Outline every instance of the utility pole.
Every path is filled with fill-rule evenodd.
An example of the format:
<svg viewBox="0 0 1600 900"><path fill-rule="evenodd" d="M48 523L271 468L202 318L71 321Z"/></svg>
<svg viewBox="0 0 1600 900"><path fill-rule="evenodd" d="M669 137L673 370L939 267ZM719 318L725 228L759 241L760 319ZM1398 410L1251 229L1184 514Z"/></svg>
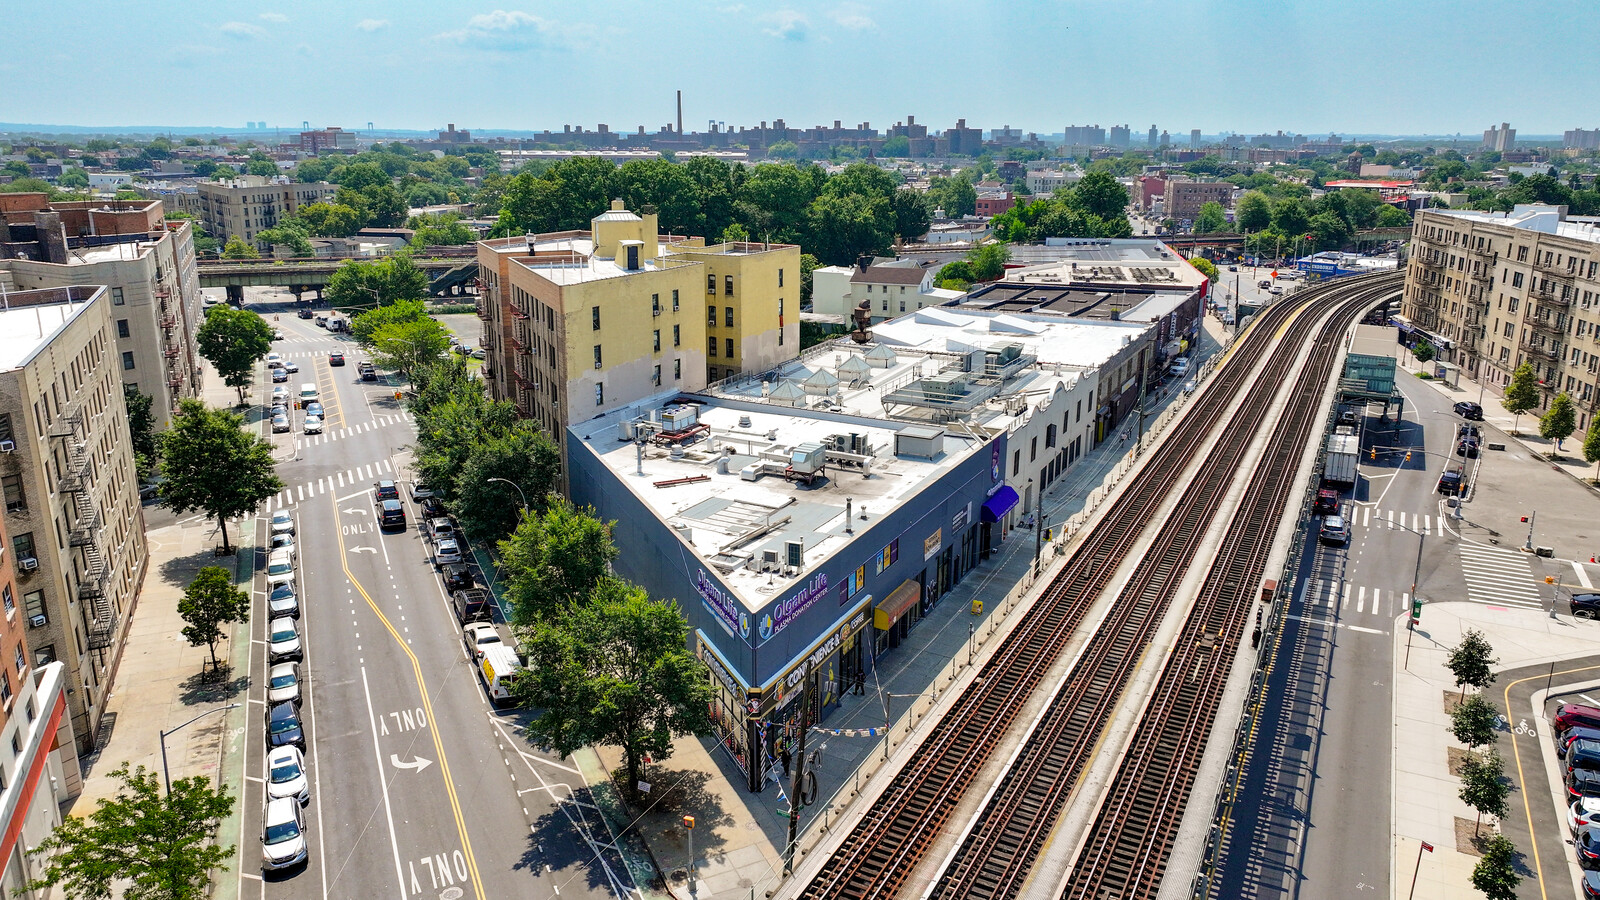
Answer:
<svg viewBox="0 0 1600 900"><path fill-rule="evenodd" d="M1034 561L1034 574L1036 578L1039 573L1039 562L1042 538L1044 527L1042 507L1043 499L1043 487L1041 483L1037 496L1035 521L1036 541Z"/></svg>
<svg viewBox="0 0 1600 900"><path fill-rule="evenodd" d="M784 876L792 874L801 806L801 794L806 766L805 743L810 724L809 718L813 689L813 680L815 673L807 673L801 698L800 725L789 798L790 805L787 840L784 855Z"/></svg>

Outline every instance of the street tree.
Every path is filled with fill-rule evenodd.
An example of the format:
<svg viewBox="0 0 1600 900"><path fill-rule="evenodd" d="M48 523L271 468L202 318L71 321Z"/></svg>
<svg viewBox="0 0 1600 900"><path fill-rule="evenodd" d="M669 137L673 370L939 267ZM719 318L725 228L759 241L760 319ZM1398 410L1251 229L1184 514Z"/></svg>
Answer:
<svg viewBox="0 0 1600 900"><path fill-rule="evenodd" d="M1248 233L1258 232L1268 227L1272 219L1271 203L1267 196L1259 191L1252 190L1243 194L1236 206L1235 215L1235 223L1238 228Z"/></svg>
<svg viewBox="0 0 1600 900"><path fill-rule="evenodd" d="M811 300L814 270L820 266L820 262L814 255L802 252L800 260L801 292L801 303L809 303Z"/></svg>
<svg viewBox="0 0 1600 900"><path fill-rule="evenodd" d="M109 775L119 783L115 793L86 818L71 815L31 852L44 867L43 875L27 886L31 891L63 886L66 896L84 900L110 900L114 895L134 900L199 900L207 895L213 872L224 871L235 847L215 844L218 825L233 812L234 799L203 776L175 780L164 796L158 776L140 766L130 772L126 763Z"/></svg>
<svg viewBox="0 0 1600 900"><path fill-rule="evenodd" d="M157 456L154 426L153 397L140 392L136 385L123 384L123 391L131 442L130 446L135 456L136 470L142 481L153 472Z"/></svg>
<svg viewBox="0 0 1600 900"><path fill-rule="evenodd" d="M1566 392L1561 392L1555 397L1546 413L1540 418L1540 436L1554 443L1556 451L1563 450L1563 441L1576 430L1576 417L1572 400Z"/></svg>
<svg viewBox="0 0 1600 900"><path fill-rule="evenodd" d="M357 314L351 318L351 333L359 345L370 351L374 346L373 342L379 329L392 325L421 321L427 318L426 305L420 300L401 300L390 304L369 309Z"/></svg>
<svg viewBox="0 0 1600 900"><path fill-rule="evenodd" d="M1494 834L1483 843L1481 858L1472 871L1471 882L1474 888L1483 894L1486 900L1516 900L1517 895L1516 888L1522 878L1517 873L1516 850L1511 841L1502 834Z"/></svg>
<svg viewBox="0 0 1600 900"><path fill-rule="evenodd" d="M544 511L523 516L514 533L499 544L514 623L525 626L565 617L575 604L582 604L609 570L609 565L618 552L610 537L612 524L595 519L592 508L577 508L564 498L550 498Z"/></svg>
<svg viewBox="0 0 1600 900"><path fill-rule="evenodd" d="M1455 739L1474 749L1490 744L1495 740L1495 734L1499 719L1499 712L1478 691L1458 704L1451 711L1451 732Z"/></svg>
<svg viewBox="0 0 1600 900"><path fill-rule="evenodd" d="M239 260L256 259L260 257L256 249L237 235L229 238L221 254L222 259Z"/></svg>
<svg viewBox="0 0 1600 900"><path fill-rule="evenodd" d="M1128 191L1108 172L1091 172L1078 181L1072 191L1075 204L1087 214L1091 214L1106 220L1121 218L1125 221L1128 202Z"/></svg>
<svg viewBox="0 0 1600 900"><path fill-rule="evenodd" d="M374 331L372 337L372 359L379 366L396 369L409 377L420 366L435 361L448 351L450 333L440 324L431 318L424 318L420 320L383 325Z"/></svg>
<svg viewBox="0 0 1600 900"><path fill-rule="evenodd" d="M1501 759L1495 749L1483 754L1469 754L1462 764L1460 777L1462 784L1459 794L1460 799L1478 813L1474 834L1481 825L1482 816L1486 814L1503 817L1507 814L1509 796L1511 788L1509 780L1505 778Z"/></svg>
<svg viewBox="0 0 1600 900"><path fill-rule="evenodd" d="M222 625L247 621L250 611L250 595L234 586L232 574L227 568L208 566L200 569L180 600L177 609L180 617L189 624L180 631L192 646L206 645L210 653L213 672L219 668L215 644L225 636Z"/></svg>
<svg viewBox="0 0 1600 900"><path fill-rule="evenodd" d="M1193 224L1193 233L1197 235L1216 233L1226 231L1228 227L1225 211L1219 202L1209 201L1202 206Z"/></svg>
<svg viewBox="0 0 1600 900"><path fill-rule="evenodd" d="M520 519L521 498L525 496L535 512L543 510L548 495L558 488L560 473L560 451L532 420L519 420L507 431L486 436L473 446L454 486L451 508L470 539L482 543L491 543L507 536L516 528ZM515 489L499 481L489 479L502 479L516 485Z"/></svg>
<svg viewBox="0 0 1600 900"><path fill-rule="evenodd" d="M426 272L416 266L409 252L402 252L371 262L349 260L330 277L324 293L334 307L363 307L382 306L405 300L424 300L428 293L428 278Z"/></svg>
<svg viewBox="0 0 1600 900"><path fill-rule="evenodd" d="M199 399L183 399L169 429L158 436L162 480L158 495L160 504L178 514L198 509L217 521L225 552L231 552L226 521L254 510L264 500L282 490L283 484L276 475L271 443L243 430L243 417L223 409L208 408Z"/></svg>
<svg viewBox="0 0 1600 900"><path fill-rule="evenodd" d="M917 241L927 234L931 225L931 213L921 194L910 188L900 188L893 194L892 203L896 219L895 233L898 238L908 241Z"/></svg>
<svg viewBox="0 0 1600 900"><path fill-rule="evenodd" d="M453 214L413 216L408 222L406 226L415 230L412 244L417 247L432 246L454 246L472 244L477 238L476 233Z"/></svg>
<svg viewBox="0 0 1600 900"><path fill-rule="evenodd" d="M925 202L931 212L935 209L942 209L945 216L950 219L975 214L977 197L975 187L969 179L958 176L945 177L935 176L930 179L928 190L925 195Z"/></svg>
<svg viewBox="0 0 1600 900"><path fill-rule="evenodd" d="M534 739L566 755L592 743L618 747L624 756L628 793L636 799L644 757L660 760L671 756L674 736L709 734L710 685L703 665L686 649L688 622L674 601L653 601L641 587L607 576L565 616L539 624L529 643L529 666L513 684L520 699L539 712L526 728Z"/></svg>
<svg viewBox="0 0 1600 900"><path fill-rule="evenodd" d="M1418 340L1416 344L1412 347L1413 356L1421 363L1425 364L1435 358L1436 354L1436 350L1430 342L1426 340Z"/></svg>
<svg viewBox="0 0 1600 900"><path fill-rule="evenodd" d="M240 404L245 402L244 389L253 382L255 365L271 350L273 330L261 317L252 311L237 309L225 304L219 304L206 311L204 320L196 334L196 343L201 356L212 364L227 386L234 387L238 392Z"/></svg>
<svg viewBox="0 0 1600 900"><path fill-rule="evenodd" d="M1524 362L1514 370L1511 380L1506 386L1502 399L1502 406L1514 415L1513 434L1518 434L1517 425L1520 415L1536 407L1540 398L1535 374L1531 364Z"/></svg>
<svg viewBox="0 0 1600 900"><path fill-rule="evenodd" d="M1591 418L1582 449L1583 456L1586 462L1595 463L1597 466L1595 482L1600 483L1600 415Z"/></svg>
<svg viewBox="0 0 1600 900"><path fill-rule="evenodd" d="M1493 649L1481 631L1469 628L1462 637L1461 642L1450 650L1446 662L1446 667L1455 677L1456 684L1462 689L1461 700L1465 700L1464 687L1470 686L1481 690L1495 681L1496 675L1492 668L1498 661L1493 655Z"/></svg>
<svg viewBox="0 0 1600 900"><path fill-rule="evenodd" d="M1218 271L1215 264L1210 260L1203 257L1196 256L1188 260L1190 264L1208 279L1214 282L1217 279Z"/></svg>

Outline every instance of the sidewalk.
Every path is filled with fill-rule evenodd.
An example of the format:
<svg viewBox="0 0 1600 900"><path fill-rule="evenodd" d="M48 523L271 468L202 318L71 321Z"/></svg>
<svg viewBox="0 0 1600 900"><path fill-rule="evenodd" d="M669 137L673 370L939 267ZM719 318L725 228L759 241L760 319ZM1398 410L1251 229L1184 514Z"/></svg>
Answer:
<svg viewBox="0 0 1600 900"><path fill-rule="evenodd" d="M899 648L883 657L869 678L864 696L845 695L834 710L807 739L806 754L817 753L818 803L802 811L798 844L802 851L815 843L819 830L860 811L850 805L861 786L922 721L948 682L945 673L966 665L971 648L981 649L1014 605L1008 601L1031 587L1035 533L1020 527L1013 530L996 552L953 587ZM647 897L759 899L781 884L789 821L779 785L769 782L761 794L751 794L743 785L746 778L714 739L685 738L675 741L671 759L649 766L642 779L653 786L644 810L620 805L611 816L613 829L630 846L641 836L654 866L668 876L666 892L639 881ZM1105 492L1098 490L1109 478L1125 476L1133 445L1112 439L1089 451L1044 494L1044 510L1055 532L1054 542L1042 542L1042 566L1058 560L1051 543L1061 546ZM591 784L604 789L622 761L620 751L607 747L584 751L575 757ZM1227 339L1217 318L1207 316L1195 357L1196 378L1210 375L1202 361L1214 356ZM1154 428L1163 411L1185 398L1176 381L1154 399L1146 428ZM688 834L682 824L683 815L694 816L693 844L697 885L692 896L687 886ZM982 614L970 613L973 599L984 600ZM885 738L885 703L893 724Z"/></svg>
<svg viewBox="0 0 1600 900"><path fill-rule="evenodd" d="M123 764L143 767L162 776L161 733L216 708L237 702L241 707L201 719L166 738L166 760L172 780L201 775L226 784L236 799L235 814L220 826L218 843L240 845L233 867L251 856L244 845L242 755L239 750L245 728L244 700L249 677L249 623L234 625L232 637L218 644L217 655L227 669L227 682L208 681L210 657L207 647L191 647L180 633L185 624L177 612L177 603L200 567L216 565L234 570L239 587L250 590L255 558L251 520L229 523L229 541L238 551L234 557L216 557L212 549L220 545L215 521L193 512L168 525L148 530L149 568L129 618L121 660L104 715L111 723L106 743L84 759L84 786L65 814L86 818L115 793L120 783L108 776ZM238 393L225 385L206 363L202 399L209 405L233 409ZM238 880L231 871L217 876L213 897L225 898L236 895Z"/></svg>
<svg viewBox="0 0 1600 900"><path fill-rule="evenodd" d="M1573 628L1571 620L1535 610L1506 608L1467 602L1428 603L1417 631L1408 632L1400 618L1394 633L1393 766L1391 888L1394 897L1414 896L1418 900L1448 900L1480 896L1471 886L1470 877L1479 856L1458 850L1457 820L1465 820L1468 833L1477 814L1459 799L1460 779L1449 772L1449 751L1457 745L1451 736L1447 694L1453 699L1459 690L1444 661L1469 627L1483 632L1492 645L1499 672L1595 653L1595 631ZM1542 765L1526 789L1529 803L1554 806ZM1566 871L1544 872L1548 896L1569 896L1564 888L1575 864ZM1536 881L1524 870L1519 896L1542 896ZM1521 816L1523 797L1514 791L1510 799L1511 817ZM1482 827L1484 835L1495 833L1499 824L1486 817ZM1567 835L1539 834L1540 845ZM1499 682L1486 693L1498 705ZM1423 840L1433 845L1433 853L1420 852ZM1412 896L1412 872L1421 855ZM1532 848L1518 845L1517 850L1526 857ZM1408 635L1411 641L1409 664L1405 660Z"/></svg>

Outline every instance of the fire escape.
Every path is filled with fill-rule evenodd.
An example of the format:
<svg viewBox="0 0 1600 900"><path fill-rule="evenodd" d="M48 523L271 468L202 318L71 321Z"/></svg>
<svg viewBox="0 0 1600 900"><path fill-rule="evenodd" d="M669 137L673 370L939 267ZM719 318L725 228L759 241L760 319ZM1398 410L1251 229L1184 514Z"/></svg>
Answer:
<svg viewBox="0 0 1600 900"><path fill-rule="evenodd" d="M104 651L112 645L116 629L116 616L110 600L110 566L102 547L101 534L103 523L94 503L93 490L96 479L96 467L87 447L88 433L84 428L82 406L76 403L49 428L49 437L63 440L67 452L68 464L59 484L61 492L72 495L73 520L68 534L69 544L81 553L81 575L77 589L77 599L86 612L87 644L89 650Z"/></svg>
<svg viewBox="0 0 1600 900"><path fill-rule="evenodd" d="M182 333L178 327L178 317L176 308L171 299L172 293L171 288L158 283L153 292L159 304L159 316L163 337L164 355L167 366L167 384L175 391L181 391L185 383L189 361L184 358ZM178 398L174 396L174 405Z"/></svg>

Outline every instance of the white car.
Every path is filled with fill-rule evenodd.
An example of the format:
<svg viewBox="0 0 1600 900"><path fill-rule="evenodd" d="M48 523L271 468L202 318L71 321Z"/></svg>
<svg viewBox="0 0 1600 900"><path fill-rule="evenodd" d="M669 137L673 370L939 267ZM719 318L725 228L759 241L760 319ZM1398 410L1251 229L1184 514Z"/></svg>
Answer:
<svg viewBox="0 0 1600 900"><path fill-rule="evenodd" d="M467 625L463 630L463 637L464 645L475 661L481 660L484 646L503 644L503 642L494 625L488 622L476 622Z"/></svg>
<svg viewBox="0 0 1600 900"><path fill-rule="evenodd" d="M299 804L291 797L269 800L266 808L262 836L262 868L269 871L289 868L305 862L308 857L303 818Z"/></svg>
<svg viewBox="0 0 1600 900"><path fill-rule="evenodd" d="M454 538L443 538L438 541L435 554L435 564L440 566L453 563L460 563L462 559L462 553L458 541Z"/></svg>
<svg viewBox="0 0 1600 900"><path fill-rule="evenodd" d="M270 614L274 617L288 616L297 618L300 614L297 597L292 584L286 583L272 588L269 594L268 601Z"/></svg>
<svg viewBox="0 0 1600 900"><path fill-rule="evenodd" d="M269 588L292 583L294 578L294 566L293 555L287 551L279 550L273 552L269 555L266 572L266 580Z"/></svg>
<svg viewBox="0 0 1600 900"><path fill-rule="evenodd" d="M281 368L284 364L283 358L281 354L275 352L267 353L264 361L269 369Z"/></svg>
<svg viewBox="0 0 1600 900"><path fill-rule="evenodd" d="M303 432L308 435L319 434L323 433L323 422L321 417L317 416L307 416L303 423Z"/></svg>
<svg viewBox="0 0 1600 900"><path fill-rule="evenodd" d="M302 658L303 652L295 620L287 617L271 618L267 627L269 661L275 662Z"/></svg>
<svg viewBox="0 0 1600 900"><path fill-rule="evenodd" d="M292 558L296 551L295 535L293 531L285 532L274 533L271 538L270 552L281 550L289 552Z"/></svg>
<svg viewBox="0 0 1600 900"><path fill-rule="evenodd" d="M1588 825L1600 825L1600 798L1588 797L1582 797L1570 803L1567 812L1567 818L1570 833L1576 836L1581 827Z"/></svg>
<svg viewBox="0 0 1600 900"><path fill-rule="evenodd" d="M1189 370L1189 357L1180 357L1172 361L1170 368L1171 375L1181 377L1187 374Z"/></svg>
<svg viewBox="0 0 1600 900"><path fill-rule="evenodd" d="M271 533L276 534L288 533L292 534L296 531L293 516L287 510L280 510L273 513L270 519Z"/></svg>
<svg viewBox="0 0 1600 900"><path fill-rule="evenodd" d="M273 388L271 396L271 405L276 406L281 405L287 407L289 400L289 393L286 385L278 385Z"/></svg>
<svg viewBox="0 0 1600 900"><path fill-rule="evenodd" d="M267 791L270 801L285 798L297 800L300 805L306 804L310 797L309 781L306 774L303 754L297 746L285 745L271 749L267 758Z"/></svg>
<svg viewBox="0 0 1600 900"><path fill-rule="evenodd" d="M283 702L298 703L302 700L298 675L298 664L292 661L272 665L268 673L267 702L274 705Z"/></svg>
<svg viewBox="0 0 1600 900"><path fill-rule="evenodd" d="M415 501L419 501L431 497L436 496L436 492L427 484L420 482L413 482L410 486L410 497Z"/></svg>
<svg viewBox="0 0 1600 900"><path fill-rule="evenodd" d="M298 373L300 370L297 363L290 361L285 361L283 364L283 368L290 373Z"/></svg>

